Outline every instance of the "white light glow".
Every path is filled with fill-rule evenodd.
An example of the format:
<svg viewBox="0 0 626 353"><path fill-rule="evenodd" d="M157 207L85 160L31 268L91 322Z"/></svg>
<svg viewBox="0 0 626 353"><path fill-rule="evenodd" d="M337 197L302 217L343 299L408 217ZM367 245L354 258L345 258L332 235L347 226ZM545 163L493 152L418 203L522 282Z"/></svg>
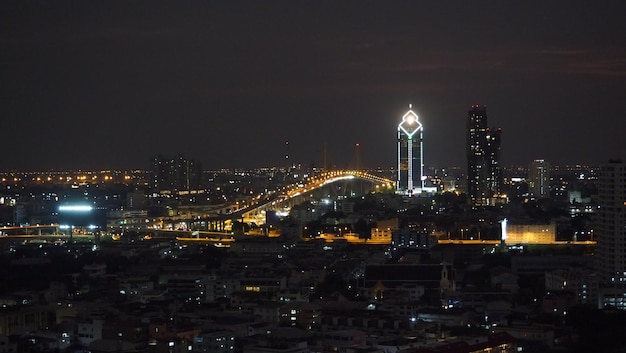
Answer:
<svg viewBox="0 0 626 353"><path fill-rule="evenodd" d="M422 124L418 120L418 116L410 109L402 118L402 122L398 125L398 129L403 132L410 138L418 131L422 130ZM405 127L405 125L409 125L411 129L407 130ZM417 126L413 127L414 124L417 124Z"/></svg>
<svg viewBox="0 0 626 353"><path fill-rule="evenodd" d="M59 206L59 211L79 212L89 212L93 210L92 206L88 205L66 205L62 206Z"/></svg>

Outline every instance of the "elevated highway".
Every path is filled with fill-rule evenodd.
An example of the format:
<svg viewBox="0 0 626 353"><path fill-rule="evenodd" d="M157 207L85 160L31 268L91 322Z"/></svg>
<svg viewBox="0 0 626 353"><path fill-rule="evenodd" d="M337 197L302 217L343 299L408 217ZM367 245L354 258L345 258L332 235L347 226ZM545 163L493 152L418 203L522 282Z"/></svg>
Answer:
<svg viewBox="0 0 626 353"><path fill-rule="evenodd" d="M366 172L355 170L337 170L319 173L284 187L278 190L274 190L263 196L259 196L246 200L242 200L221 206L217 213L192 217L176 216L177 222L187 222L205 230L223 230L226 223L234 221L257 217L264 212L289 208L303 201L305 194L318 190L340 181L361 180L372 184L373 189L382 191L394 189L395 181Z"/></svg>
<svg viewBox="0 0 626 353"><path fill-rule="evenodd" d="M373 185L373 189L381 191L389 190L395 187L395 181L362 171L354 170L337 170L324 172L311 176L297 183L288 186L283 190L280 193L276 192L260 202L254 203L233 212L233 214L243 217L256 214L262 211L277 210L286 206L289 208L296 204L301 203L304 199L305 194L327 187L328 185L342 181L359 180L368 182Z"/></svg>

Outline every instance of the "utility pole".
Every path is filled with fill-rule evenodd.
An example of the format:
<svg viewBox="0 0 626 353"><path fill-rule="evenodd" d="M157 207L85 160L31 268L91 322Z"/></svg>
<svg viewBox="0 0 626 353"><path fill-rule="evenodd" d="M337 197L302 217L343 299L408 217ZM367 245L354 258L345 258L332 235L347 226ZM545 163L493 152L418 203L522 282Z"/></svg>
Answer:
<svg viewBox="0 0 626 353"><path fill-rule="evenodd" d="M326 142L324 142L323 149L323 171L327 171L327 146Z"/></svg>
<svg viewBox="0 0 626 353"><path fill-rule="evenodd" d="M355 146L356 150L356 171L359 172L360 170L360 143L357 142ZM358 181L357 180L360 190L360 194L362 197L363 193L363 180L357 179Z"/></svg>

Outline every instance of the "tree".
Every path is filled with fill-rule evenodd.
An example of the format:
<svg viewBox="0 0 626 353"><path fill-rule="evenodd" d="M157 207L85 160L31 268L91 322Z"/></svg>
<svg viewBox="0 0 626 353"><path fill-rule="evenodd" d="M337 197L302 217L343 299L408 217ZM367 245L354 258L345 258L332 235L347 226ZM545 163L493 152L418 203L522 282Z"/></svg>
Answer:
<svg viewBox="0 0 626 353"><path fill-rule="evenodd" d="M232 231L234 235L242 235L250 230L250 226L247 224L243 222L239 221L233 221L232 226Z"/></svg>
<svg viewBox="0 0 626 353"><path fill-rule="evenodd" d="M371 238L371 230L372 226L363 218L359 218L354 224L353 229L354 227L354 232L358 234L360 239L367 239Z"/></svg>
<svg viewBox="0 0 626 353"><path fill-rule="evenodd" d="M354 291L348 290L348 285L346 281L342 276L335 272L329 272L325 277L323 281L319 282L316 286L315 290L314 297L321 298L329 296L335 293L339 293L345 297L349 299L354 299L355 295Z"/></svg>

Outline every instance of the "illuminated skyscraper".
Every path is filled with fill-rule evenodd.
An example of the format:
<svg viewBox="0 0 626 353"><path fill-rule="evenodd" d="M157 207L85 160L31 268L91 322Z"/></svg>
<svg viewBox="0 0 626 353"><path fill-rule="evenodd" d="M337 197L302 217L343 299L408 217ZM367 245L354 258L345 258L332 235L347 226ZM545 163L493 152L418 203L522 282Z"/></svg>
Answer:
<svg viewBox="0 0 626 353"><path fill-rule="evenodd" d="M398 126L398 132L397 136L398 150L397 189L397 193L410 195L423 192L423 166L423 126L419 121L417 115L411 110L412 106L409 104L409 110L403 115L402 120Z"/></svg>
<svg viewBox="0 0 626 353"><path fill-rule="evenodd" d="M549 197L550 169L550 164L544 160L535 160L529 165L528 176L528 182L530 194L536 198L544 198Z"/></svg>
<svg viewBox="0 0 626 353"><path fill-rule="evenodd" d="M501 169L499 164L501 129L487 128L487 121L486 106L473 105L468 113L467 120L467 160L468 166L467 189L470 202L476 206L481 206L494 205L497 201L499 196L502 183L502 176Z"/></svg>

